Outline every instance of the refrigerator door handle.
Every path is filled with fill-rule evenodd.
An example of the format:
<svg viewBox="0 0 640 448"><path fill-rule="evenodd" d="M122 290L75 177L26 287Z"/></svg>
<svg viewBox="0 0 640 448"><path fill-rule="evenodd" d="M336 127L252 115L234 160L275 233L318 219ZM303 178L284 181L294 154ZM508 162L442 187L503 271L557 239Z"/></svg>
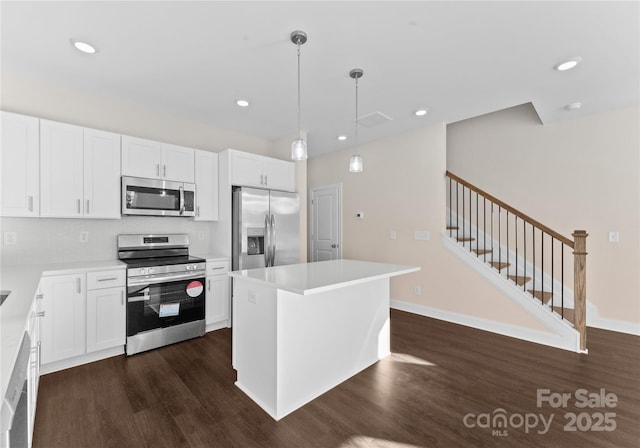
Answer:
<svg viewBox="0 0 640 448"><path fill-rule="evenodd" d="M271 218L271 234L270 238L271 248L271 266L275 266L276 243L275 217L272 213Z"/></svg>
<svg viewBox="0 0 640 448"><path fill-rule="evenodd" d="M270 233L269 224L269 214L266 214L264 224L264 236L265 240L264 245L264 251L265 267L270 267L270 238L269 231Z"/></svg>

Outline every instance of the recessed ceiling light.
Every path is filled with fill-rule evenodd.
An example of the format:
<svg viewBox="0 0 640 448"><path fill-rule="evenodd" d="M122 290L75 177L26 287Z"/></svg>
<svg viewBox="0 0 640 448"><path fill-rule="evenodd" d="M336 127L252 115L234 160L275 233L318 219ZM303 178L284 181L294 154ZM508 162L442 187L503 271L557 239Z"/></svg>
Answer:
<svg viewBox="0 0 640 448"><path fill-rule="evenodd" d="M568 111L572 111L580 109L582 107L582 103L580 102L573 102L575 103L571 103L564 107Z"/></svg>
<svg viewBox="0 0 640 448"><path fill-rule="evenodd" d="M71 42L76 49L84 53L88 54L92 54L96 53L96 48L91 45L85 42L77 40L72 39Z"/></svg>
<svg viewBox="0 0 640 448"><path fill-rule="evenodd" d="M575 67L582 61L582 57L573 57L554 66L555 69L559 71L564 71L569 70Z"/></svg>
<svg viewBox="0 0 640 448"><path fill-rule="evenodd" d="M249 102L247 100L241 99L239 100L237 100L236 104L241 107L245 107L249 106Z"/></svg>
<svg viewBox="0 0 640 448"><path fill-rule="evenodd" d="M347 136L343 135L341 135L337 137L338 140L343 141L347 139Z"/></svg>
<svg viewBox="0 0 640 448"><path fill-rule="evenodd" d="M427 114L428 113L428 109L422 109L415 111L415 115L418 116L423 116Z"/></svg>

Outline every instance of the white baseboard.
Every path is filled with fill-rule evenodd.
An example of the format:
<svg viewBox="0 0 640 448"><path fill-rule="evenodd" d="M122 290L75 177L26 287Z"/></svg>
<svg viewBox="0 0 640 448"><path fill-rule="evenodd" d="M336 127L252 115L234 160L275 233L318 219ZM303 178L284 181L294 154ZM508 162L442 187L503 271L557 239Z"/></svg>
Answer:
<svg viewBox="0 0 640 448"><path fill-rule="evenodd" d="M511 324L487 319L432 307L396 300L391 300L391 308L445 321L515 338L575 352L579 352L579 340L573 335L566 335L562 336L549 332L545 332Z"/></svg>
<svg viewBox="0 0 640 448"><path fill-rule="evenodd" d="M40 374L42 375L74 367L109 358L110 357L121 355L125 353L125 345L86 354L63 360L41 365Z"/></svg>
<svg viewBox="0 0 640 448"><path fill-rule="evenodd" d="M592 309L588 308L587 311L587 326L606 330L640 336L640 324L632 322L608 318L601 317L596 306L593 306Z"/></svg>

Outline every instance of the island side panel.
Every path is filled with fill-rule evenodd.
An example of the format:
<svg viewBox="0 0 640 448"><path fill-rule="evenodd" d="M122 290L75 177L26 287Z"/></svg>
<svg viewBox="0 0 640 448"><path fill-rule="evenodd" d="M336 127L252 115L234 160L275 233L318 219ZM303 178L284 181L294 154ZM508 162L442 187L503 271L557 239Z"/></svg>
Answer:
<svg viewBox="0 0 640 448"><path fill-rule="evenodd" d="M277 328L277 293L275 288L234 278L234 305L233 347L235 367L237 371L237 380L235 384L269 414L276 419L276 370L277 348L276 344Z"/></svg>
<svg viewBox="0 0 640 448"><path fill-rule="evenodd" d="M389 296L389 279L385 278L304 296L278 289L278 316L277 415L276 420L281 418L373 364L390 353Z"/></svg>

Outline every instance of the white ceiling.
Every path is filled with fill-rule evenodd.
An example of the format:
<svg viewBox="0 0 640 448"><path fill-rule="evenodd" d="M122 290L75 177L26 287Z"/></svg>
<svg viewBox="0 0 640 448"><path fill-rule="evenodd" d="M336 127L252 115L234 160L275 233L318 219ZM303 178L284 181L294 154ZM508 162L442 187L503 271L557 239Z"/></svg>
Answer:
<svg viewBox="0 0 640 448"><path fill-rule="evenodd" d="M249 2L245 1L83 2L1 2L2 71L44 80L94 94L101 95L271 140L294 134L297 128L296 103L296 48L288 36L293 30L302 29L310 36L302 49L302 127L307 131L310 156L354 145L355 87L348 71L356 67L364 69L364 77L359 81L360 117L379 111L393 120L372 128L359 127L360 144L441 121L449 123L531 101L545 123L639 104L640 67L639 1L628 2L535 2L321 1ZM70 45L70 38L84 39L99 48L94 56L81 55ZM582 56L583 62L574 70L559 73L552 66L573 56ZM584 104L581 110L569 112L563 108L576 100ZM249 99L251 106L242 110L234 104L237 98ZM429 108L425 118L412 115L417 108ZM343 143L335 139L340 133L350 137Z"/></svg>

